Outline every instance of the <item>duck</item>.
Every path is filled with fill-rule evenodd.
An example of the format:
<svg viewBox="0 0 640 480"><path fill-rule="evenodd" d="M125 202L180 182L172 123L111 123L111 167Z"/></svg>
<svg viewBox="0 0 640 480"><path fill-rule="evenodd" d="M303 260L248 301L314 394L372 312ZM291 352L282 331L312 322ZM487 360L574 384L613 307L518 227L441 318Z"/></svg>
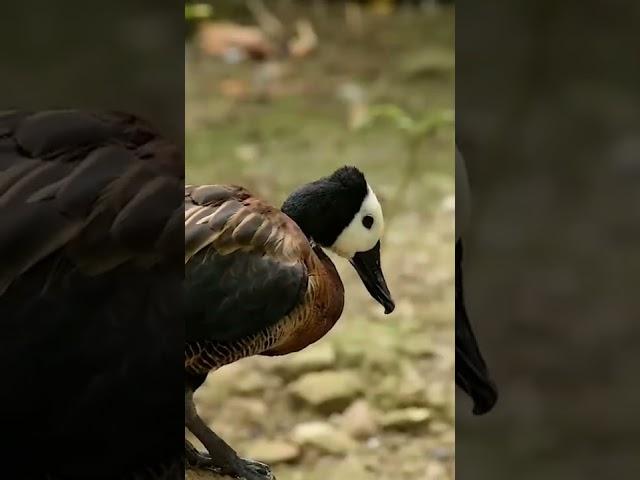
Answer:
<svg viewBox="0 0 640 480"><path fill-rule="evenodd" d="M185 284L186 328L185 371L185 426L206 448L208 453L201 453L185 440L187 464L245 480L269 480L274 478L268 465L242 457L204 423L197 413L193 401L193 394L205 380L209 373L243 358L256 355L271 357L295 353L316 342L329 332L343 314L345 290L336 267L326 251L330 251L351 264L371 297L383 307L385 315L392 313L395 305L381 267L381 239L385 228L381 204L362 171L352 166L343 166L327 176L303 185L288 196L279 209L254 195L242 186L230 185L185 186Z"/></svg>
<svg viewBox="0 0 640 480"><path fill-rule="evenodd" d="M4 436L11 439L0 452L4 478L112 479L117 478L180 478L184 476L182 366L184 327L181 308L183 271L184 160L181 149L146 120L130 113L70 109L0 112L0 316L0 375L4 382L0 394L0 422Z"/></svg>
<svg viewBox="0 0 640 480"><path fill-rule="evenodd" d="M472 414L477 415L485 415L493 409L498 399L498 392L496 384L492 379L483 356L480 350L476 336L467 312L463 286L464 282L463 271L464 236L468 232L471 216L471 193L466 165L463 157L457 145L455 151L455 187L456 191L455 240L455 375L456 385L464 391L473 401Z"/></svg>

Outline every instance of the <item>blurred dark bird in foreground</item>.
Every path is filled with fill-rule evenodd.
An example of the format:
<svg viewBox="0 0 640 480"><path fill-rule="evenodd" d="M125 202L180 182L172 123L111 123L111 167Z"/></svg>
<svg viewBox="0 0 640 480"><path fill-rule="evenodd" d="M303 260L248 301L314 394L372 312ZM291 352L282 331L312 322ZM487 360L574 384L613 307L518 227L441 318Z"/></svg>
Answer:
<svg viewBox="0 0 640 480"><path fill-rule="evenodd" d="M24 479L120 479L135 474L142 478L182 478L182 416L167 413L183 411L181 360L184 334L181 302L183 267L181 263L184 168L182 153L141 120L127 114L72 111L0 112L0 369L0 429L7 440L0 454L2 478Z"/></svg>
<svg viewBox="0 0 640 480"><path fill-rule="evenodd" d="M265 480L273 478L268 466L241 457L198 418L191 395L204 381L209 372L250 355L282 355L298 351L322 338L334 325L342 314L344 302L344 287L334 265L323 249L329 249L351 262L371 296L383 306L386 314L391 313L395 307L380 265L380 244L384 223L381 206L362 173L353 167L343 167L329 176L303 186L292 194L279 210L260 200L241 187L224 185L188 186L185 191L185 236L187 339L185 366L187 375L185 416L187 428L206 446L208 454L199 453L187 442L187 460L190 464L248 480Z"/></svg>
<svg viewBox="0 0 640 480"><path fill-rule="evenodd" d="M468 224L470 215L470 191L466 168L464 161L460 153L456 147L456 204L455 303L456 384L467 394L472 398L474 404L473 413L479 415L489 412L494 406L498 397L497 389L489 374L485 361L481 353L466 310L463 287L463 236Z"/></svg>

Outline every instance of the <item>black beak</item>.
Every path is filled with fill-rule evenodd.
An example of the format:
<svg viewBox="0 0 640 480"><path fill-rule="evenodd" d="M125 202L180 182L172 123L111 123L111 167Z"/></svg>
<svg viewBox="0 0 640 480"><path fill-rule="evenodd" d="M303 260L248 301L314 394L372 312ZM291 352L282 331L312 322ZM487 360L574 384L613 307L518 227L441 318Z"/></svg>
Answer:
<svg viewBox="0 0 640 480"><path fill-rule="evenodd" d="M351 264L353 265L371 296L383 306L385 314L391 313L395 308L395 304L388 288L381 268L380 253L380 241L371 250L364 252L357 252L351 260Z"/></svg>
<svg viewBox="0 0 640 480"><path fill-rule="evenodd" d="M462 246L457 242L456 247L456 315L455 319L456 343L456 383L474 402L473 413L480 416L490 411L497 401L498 396L497 387L491 379L485 362L480 350L465 308L462 285L461 259L462 255Z"/></svg>

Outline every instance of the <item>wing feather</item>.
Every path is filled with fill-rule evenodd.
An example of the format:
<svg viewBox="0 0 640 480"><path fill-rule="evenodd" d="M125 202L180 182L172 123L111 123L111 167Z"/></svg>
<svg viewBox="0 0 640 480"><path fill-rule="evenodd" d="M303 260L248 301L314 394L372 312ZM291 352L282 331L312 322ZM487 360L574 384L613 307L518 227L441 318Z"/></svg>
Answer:
<svg viewBox="0 0 640 480"><path fill-rule="evenodd" d="M38 112L14 112L0 115L0 259L0 296L19 277L52 255L60 255L90 275L103 272L126 262L148 265L166 260L171 255L178 255L182 244L182 225L175 220L183 215L183 179L181 155L177 147L154 131L151 127L134 116L116 113L100 113L66 110Z"/></svg>
<svg viewBox="0 0 640 480"><path fill-rule="evenodd" d="M290 313L301 300L308 285L307 259L311 252L308 240L291 219L278 210L258 200L241 187L222 185L188 186L185 190L185 263L187 318L187 341L212 340L222 342L237 340L255 334L272 325Z"/></svg>

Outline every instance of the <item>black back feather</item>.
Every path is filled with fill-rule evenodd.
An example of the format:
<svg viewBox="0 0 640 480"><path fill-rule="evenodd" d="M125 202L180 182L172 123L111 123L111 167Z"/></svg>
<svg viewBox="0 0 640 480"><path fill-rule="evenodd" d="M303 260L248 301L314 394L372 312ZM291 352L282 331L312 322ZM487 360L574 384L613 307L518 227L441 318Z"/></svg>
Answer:
<svg viewBox="0 0 640 480"><path fill-rule="evenodd" d="M141 468L156 465L182 454L184 426L181 414L174 418L167 412L183 412L183 345L182 294L184 234L183 219L183 162L179 151L141 120L125 114L66 111L12 112L0 114L0 346L0 428L11 441L0 454L6 478L86 478L88 471L97 478L118 478ZM11 474L13 466L19 469L19 476Z"/></svg>
<svg viewBox="0 0 640 480"><path fill-rule="evenodd" d="M185 266L185 290L187 314L186 336L188 342L205 341L229 342L251 336L271 326L283 318L299 304L307 288L308 278L303 258L296 257L296 242L303 242L299 251L309 248L308 241L291 220L276 209L264 204L247 202L251 195L242 189L226 186L203 186L187 188L185 234L188 259Z"/></svg>
<svg viewBox="0 0 640 480"><path fill-rule="evenodd" d="M272 325L286 316L301 300L307 285L307 276L303 264L284 264L278 260L258 253L237 251L224 256L211 251L194 257L187 266L185 285L186 304L188 309L186 337L187 341L210 340L221 342L228 342L248 337Z"/></svg>

